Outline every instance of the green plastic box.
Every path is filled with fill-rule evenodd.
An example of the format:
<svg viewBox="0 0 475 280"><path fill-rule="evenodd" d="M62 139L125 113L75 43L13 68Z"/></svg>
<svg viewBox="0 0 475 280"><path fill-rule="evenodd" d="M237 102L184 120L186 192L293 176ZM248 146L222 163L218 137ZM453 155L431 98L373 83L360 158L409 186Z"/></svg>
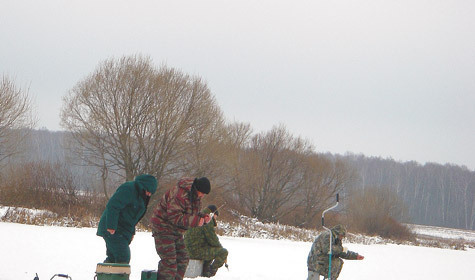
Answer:
<svg viewBox="0 0 475 280"><path fill-rule="evenodd" d="M155 270L143 270L141 274L141 280L156 280L157 278L157 271Z"/></svg>
<svg viewBox="0 0 475 280"><path fill-rule="evenodd" d="M95 279L100 280L129 280L130 273L131 269L129 264L111 263L98 263L96 269L96 274Z"/></svg>

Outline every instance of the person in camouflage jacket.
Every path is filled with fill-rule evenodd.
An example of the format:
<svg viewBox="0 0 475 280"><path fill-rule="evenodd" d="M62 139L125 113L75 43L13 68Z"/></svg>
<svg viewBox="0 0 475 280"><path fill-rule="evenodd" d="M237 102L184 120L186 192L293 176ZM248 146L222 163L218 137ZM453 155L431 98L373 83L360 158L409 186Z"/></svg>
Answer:
<svg viewBox="0 0 475 280"><path fill-rule="evenodd" d="M318 280L321 274L325 280L328 276L329 266L329 255L330 231L325 231L317 237L312 245L307 261L308 272L308 276L307 280ZM336 280L340 274L343 264L343 259L356 260L362 260L364 257L355 252L346 250L342 245L342 239L346 234L346 230L344 226L340 225L337 225L331 229L332 239L332 249L331 272L331 280Z"/></svg>
<svg viewBox="0 0 475 280"><path fill-rule="evenodd" d="M155 242L156 251L160 258L157 273L158 280L179 280L183 279L188 263L189 259L185 246L183 235L185 231L189 228L201 226L211 220L210 216L200 212L201 204L201 199L204 195L209 193L211 188L209 180L205 177L199 178L184 178L178 181L177 185L173 187L164 194L151 217L152 231Z"/></svg>
<svg viewBox="0 0 475 280"><path fill-rule="evenodd" d="M191 259L204 260L203 267L202 276L207 277L211 277L215 275L217 271L226 261L229 252L222 246L215 231L217 224L216 219L220 213L215 205L210 205L201 212L208 214L214 213L212 220L207 224L201 227L197 227L187 230L184 237L186 248Z"/></svg>

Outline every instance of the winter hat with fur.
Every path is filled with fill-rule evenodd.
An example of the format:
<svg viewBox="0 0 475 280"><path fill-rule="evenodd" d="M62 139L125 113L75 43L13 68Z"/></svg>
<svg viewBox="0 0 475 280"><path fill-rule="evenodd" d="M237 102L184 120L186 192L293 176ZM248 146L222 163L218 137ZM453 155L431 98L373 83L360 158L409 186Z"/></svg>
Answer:
<svg viewBox="0 0 475 280"><path fill-rule="evenodd" d="M336 235L345 236L346 234L346 229L343 225L339 224L331 228L331 231Z"/></svg>

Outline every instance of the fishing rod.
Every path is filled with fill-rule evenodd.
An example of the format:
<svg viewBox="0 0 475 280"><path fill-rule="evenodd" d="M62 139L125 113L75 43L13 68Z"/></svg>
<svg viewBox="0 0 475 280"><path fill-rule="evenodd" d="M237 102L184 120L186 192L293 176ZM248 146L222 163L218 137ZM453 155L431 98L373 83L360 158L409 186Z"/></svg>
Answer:
<svg viewBox="0 0 475 280"><path fill-rule="evenodd" d="M218 212L219 209L223 207L226 203L227 202L224 203L216 209L216 210L209 214L210 218L214 218L212 217L214 216L216 212Z"/></svg>

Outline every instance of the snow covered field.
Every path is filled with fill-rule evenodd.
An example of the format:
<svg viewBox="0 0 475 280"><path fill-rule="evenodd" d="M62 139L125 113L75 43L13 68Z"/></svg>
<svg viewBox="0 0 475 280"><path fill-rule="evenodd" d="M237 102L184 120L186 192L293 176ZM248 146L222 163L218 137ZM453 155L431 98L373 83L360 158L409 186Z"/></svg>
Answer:
<svg viewBox="0 0 475 280"><path fill-rule="evenodd" d="M414 225L410 225L411 230L416 233L422 235L437 237L457 240L462 238L463 240L475 242L475 231L471 231L459 229L445 228L432 226Z"/></svg>
<svg viewBox="0 0 475 280"><path fill-rule="evenodd" d="M105 259L105 245L102 238L95 236L95 228L74 228L26 225L0 222L0 264L0 280L32 280L37 272L41 280L48 280L56 273L69 274L73 280L82 279L93 279L96 263ZM373 245L345 244L349 249L365 256L364 261L346 261L339 279L355 280L428 279L434 280L451 279L475 279L475 250L460 251L434 248L416 247L401 245ZM306 259L311 243L300 242L222 237L221 242L230 252L228 259L229 271L222 267L213 279L220 280L252 280L256 279L271 280L283 280L306 279ZM153 239L150 233L138 232L131 246L132 256L131 266L132 272L130 279L139 280L141 271L145 269L155 269L159 259L155 252Z"/></svg>

